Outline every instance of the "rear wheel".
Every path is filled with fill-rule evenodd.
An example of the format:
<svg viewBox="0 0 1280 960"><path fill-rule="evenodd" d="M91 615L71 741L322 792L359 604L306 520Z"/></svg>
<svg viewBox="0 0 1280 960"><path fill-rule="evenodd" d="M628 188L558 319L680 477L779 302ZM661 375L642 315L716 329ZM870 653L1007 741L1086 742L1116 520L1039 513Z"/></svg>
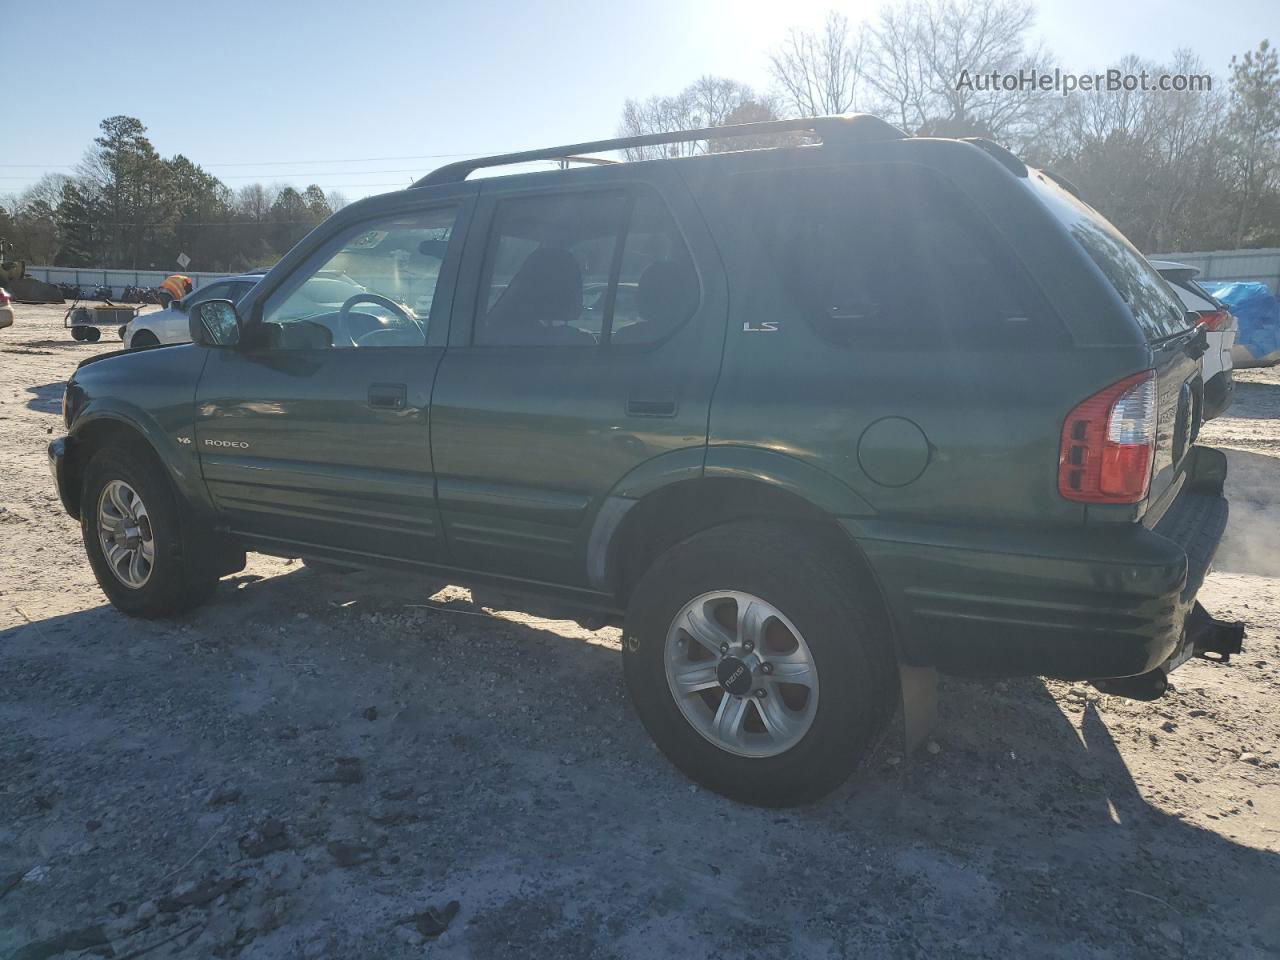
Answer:
<svg viewBox="0 0 1280 960"><path fill-rule="evenodd" d="M99 341L101 337L101 330L95 327L89 327L84 330L85 339L89 342L94 343Z"/></svg>
<svg viewBox="0 0 1280 960"><path fill-rule="evenodd" d="M219 579L184 553L184 544L175 495L168 477L152 458L128 448L100 450L92 456L84 472L80 512L84 546L99 585L113 605L128 614L147 618L177 614L200 604L210 597Z"/></svg>
<svg viewBox="0 0 1280 960"><path fill-rule="evenodd" d="M86 340L86 333L88 328L81 326L73 326L71 329L71 336L73 340L80 341Z"/></svg>
<svg viewBox="0 0 1280 960"><path fill-rule="evenodd" d="M130 349L158 345L159 342L157 336L146 330L138 330L131 338L128 345Z"/></svg>
<svg viewBox="0 0 1280 960"><path fill-rule="evenodd" d="M852 773L891 715L897 692L891 641L878 598L869 594L848 561L822 538L772 524L736 523L706 531L673 547L654 562L631 597L624 647L624 666L629 692L645 727L668 758L690 778L733 799L770 807L813 801L836 787Z"/></svg>

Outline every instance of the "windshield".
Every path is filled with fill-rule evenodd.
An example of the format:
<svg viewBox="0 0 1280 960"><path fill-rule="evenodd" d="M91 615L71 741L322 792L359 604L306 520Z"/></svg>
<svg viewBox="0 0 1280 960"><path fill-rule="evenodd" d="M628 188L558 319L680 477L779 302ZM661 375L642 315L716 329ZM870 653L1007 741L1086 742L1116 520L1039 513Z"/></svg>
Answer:
<svg viewBox="0 0 1280 960"><path fill-rule="evenodd" d="M1062 222L1131 310L1149 340L1154 341L1184 332L1190 325L1184 310L1169 285L1132 244L1100 213L1038 171L1030 169L1028 179L1032 188L1058 220Z"/></svg>

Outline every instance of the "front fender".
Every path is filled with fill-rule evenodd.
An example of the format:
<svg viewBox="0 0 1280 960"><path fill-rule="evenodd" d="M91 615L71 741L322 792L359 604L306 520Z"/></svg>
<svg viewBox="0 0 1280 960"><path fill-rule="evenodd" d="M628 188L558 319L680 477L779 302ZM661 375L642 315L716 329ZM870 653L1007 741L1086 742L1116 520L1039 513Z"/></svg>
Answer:
<svg viewBox="0 0 1280 960"><path fill-rule="evenodd" d="M96 404L90 403L76 420L69 436L76 448L83 448L86 439L104 423L114 423L131 429L142 437L156 453L184 497L198 504L208 503L194 446L190 421L183 427L167 427L155 417L134 405L118 401L103 401Z"/></svg>
<svg viewBox="0 0 1280 960"><path fill-rule="evenodd" d="M68 388L76 394L76 405L68 433L77 456L100 428L113 423L133 430L152 448L169 473L181 497L199 511L212 509L202 478L194 440L194 394L208 352L198 347L171 347L166 349L124 353L79 369Z"/></svg>

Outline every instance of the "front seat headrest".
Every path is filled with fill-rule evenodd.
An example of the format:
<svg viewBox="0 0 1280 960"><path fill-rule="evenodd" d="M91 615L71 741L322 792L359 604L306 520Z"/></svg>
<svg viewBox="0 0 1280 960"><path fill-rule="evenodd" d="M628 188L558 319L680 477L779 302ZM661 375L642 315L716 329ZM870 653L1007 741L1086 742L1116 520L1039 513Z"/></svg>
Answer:
<svg viewBox="0 0 1280 960"><path fill-rule="evenodd" d="M691 265L686 262L656 261L645 269L639 279L636 292L636 308L641 320L637 323L615 330L613 337L614 342L646 342L658 340L685 322L698 306L699 288L697 276Z"/></svg>
<svg viewBox="0 0 1280 960"><path fill-rule="evenodd" d="M503 342L511 342L512 337L540 340L546 338L537 336L540 328L571 323L582 313L582 276L577 260L570 252L562 248L540 247L528 255L486 317L485 326L488 332L500 336Z"/></svg>

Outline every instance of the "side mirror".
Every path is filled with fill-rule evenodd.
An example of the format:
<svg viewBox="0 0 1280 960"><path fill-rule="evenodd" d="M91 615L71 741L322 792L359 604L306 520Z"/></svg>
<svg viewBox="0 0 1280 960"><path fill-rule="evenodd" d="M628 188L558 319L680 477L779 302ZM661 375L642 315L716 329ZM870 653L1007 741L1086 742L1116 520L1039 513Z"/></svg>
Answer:
<svg viewBox="0 0 1280 960"><path fill-rule="evenodd" d="M211 347L229 347L237 345L240 340L241 323L234 304L230 300L212 299L195 305L188 313L190 337L193 343Z"/></svg>

